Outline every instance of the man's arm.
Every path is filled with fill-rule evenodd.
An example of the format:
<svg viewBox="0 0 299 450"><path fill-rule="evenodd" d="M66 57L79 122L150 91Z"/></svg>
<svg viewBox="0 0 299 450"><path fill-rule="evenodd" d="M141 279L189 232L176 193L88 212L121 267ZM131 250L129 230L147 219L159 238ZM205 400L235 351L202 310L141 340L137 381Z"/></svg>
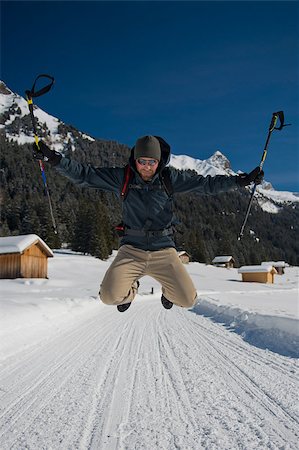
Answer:
<svg viewBox="0 0 299 450"><path fill-rule="evenodd" d="M253 182L256 184L260 184L263 180L264 172L257 167L247 175L246 173L235 176L218 175L214 176L204 176L197 174L191 174L185 171L181 172L171 168L171 175L174 191L175 192L185 193L190 192L196 192L201 194L212 195L237 189L241 187L245 187Z"/></svg>
<svg viewBox="0 0 299 450"><path fill-rule="evenodd" d="M63 157L55 168L58 172L68 178L77 185L81 187L87 187L96 188L104 191L113 192L119 194L124 174L124 168L97 168L87 164L82 164L74 160Z"/></svg>
<svg viewBox="0 0 299 450"><path fill-rule="evenodd" d="M39 143L39 149L37 149L36 145L33 147L36 158L42 158L46 157L51 165L61 174L71 180L72 182L81 187L87 187L96 188L105 191L118 193L119 195L124 175L124 168L97 168L87 164L82 164L74 160L64 157L57 152L52 150L41 141Z"/></svg>

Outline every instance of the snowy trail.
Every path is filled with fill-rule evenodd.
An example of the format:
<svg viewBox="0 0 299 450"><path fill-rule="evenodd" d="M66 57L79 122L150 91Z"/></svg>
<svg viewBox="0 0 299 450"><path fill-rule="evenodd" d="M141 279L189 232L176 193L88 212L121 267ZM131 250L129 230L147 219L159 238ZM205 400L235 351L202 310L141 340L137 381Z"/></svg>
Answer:
<svg viewBox="0 0 299 450"><path fill-rule="evenodd" d="M297 449L299 431L297 405L298 377L296 373L296 360L257 348L243 341L239 335L229 331L225 327L191 311L175 308L169 311L163 310L157 298L148 297L138 301L123 315L113 308L100 305L86 312L77 320L51 338L35 344L1 362L0 369L0 449L98 449L102 450L125 449L243 449L270 448Z"/></svg>

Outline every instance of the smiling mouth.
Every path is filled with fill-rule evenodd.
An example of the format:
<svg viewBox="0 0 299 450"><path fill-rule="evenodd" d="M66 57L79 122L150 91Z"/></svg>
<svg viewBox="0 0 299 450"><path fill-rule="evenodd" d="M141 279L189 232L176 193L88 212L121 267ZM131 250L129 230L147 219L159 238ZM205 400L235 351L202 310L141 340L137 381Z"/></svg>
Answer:
<svg viewBox="0 0 299 450"><path fill-rule="evenodd" d="M151 171L152 172L148 172L142 171L141 174L142 177L145 178L151 178L153 176L153 172Z"/></svg>

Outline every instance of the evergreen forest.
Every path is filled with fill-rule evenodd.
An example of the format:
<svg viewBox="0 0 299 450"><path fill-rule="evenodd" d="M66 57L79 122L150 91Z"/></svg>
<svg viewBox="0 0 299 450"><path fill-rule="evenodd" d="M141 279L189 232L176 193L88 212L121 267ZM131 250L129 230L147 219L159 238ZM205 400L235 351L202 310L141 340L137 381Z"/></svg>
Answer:
<svg viewBox="0 0 299 450"><path fill-rule="evenodd" d="M30 144L20 145L6 138L3 132L0 136L1 152L1 192L0 196L1 218L0 236L4 236L33 233L39 235L52 249L64 247L100 258L105 260L120 244L114 228L121 220L121 204L116 196L91 189L77 187L45 163L45 167L58 233L54 233L47 199L45 195L38 162L33 158ZM239 242L237 238L244 218L250 194L246 190L213 196L200 196L196 194L179 194L175 196L175 213L179 223L176 234L177 250L186 250L194 261L210 263L216 255L233 255L237 266L252 264L259 264L263 261L274 260L283 260L292 265L299 265L298 236L298 208L293 204L284 206L278 214L271 214L262 210L257 202L254 203L243 239ZM67 149L65 155L75 159L80 162L89 163L100 167L123 166L127 163L130 152L129 148L114 141L97 140L93 142L85 140L73 128L71 132L77 136L76 150Z"/></svg>

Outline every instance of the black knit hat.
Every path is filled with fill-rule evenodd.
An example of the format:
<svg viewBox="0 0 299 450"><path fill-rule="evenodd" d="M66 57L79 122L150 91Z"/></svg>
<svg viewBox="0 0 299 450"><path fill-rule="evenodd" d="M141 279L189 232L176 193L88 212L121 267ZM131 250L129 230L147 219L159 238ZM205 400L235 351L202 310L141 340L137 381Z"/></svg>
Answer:
<svg viewBox="0 0 299 450"><path fill-rule="evenodd" d="M156 137L149 135L141 137L137 140L135 145L134 152L134 159L137 159L141 157L146 157L156 159L160 161L161 157L161 149L159 141Z"/></svg>

